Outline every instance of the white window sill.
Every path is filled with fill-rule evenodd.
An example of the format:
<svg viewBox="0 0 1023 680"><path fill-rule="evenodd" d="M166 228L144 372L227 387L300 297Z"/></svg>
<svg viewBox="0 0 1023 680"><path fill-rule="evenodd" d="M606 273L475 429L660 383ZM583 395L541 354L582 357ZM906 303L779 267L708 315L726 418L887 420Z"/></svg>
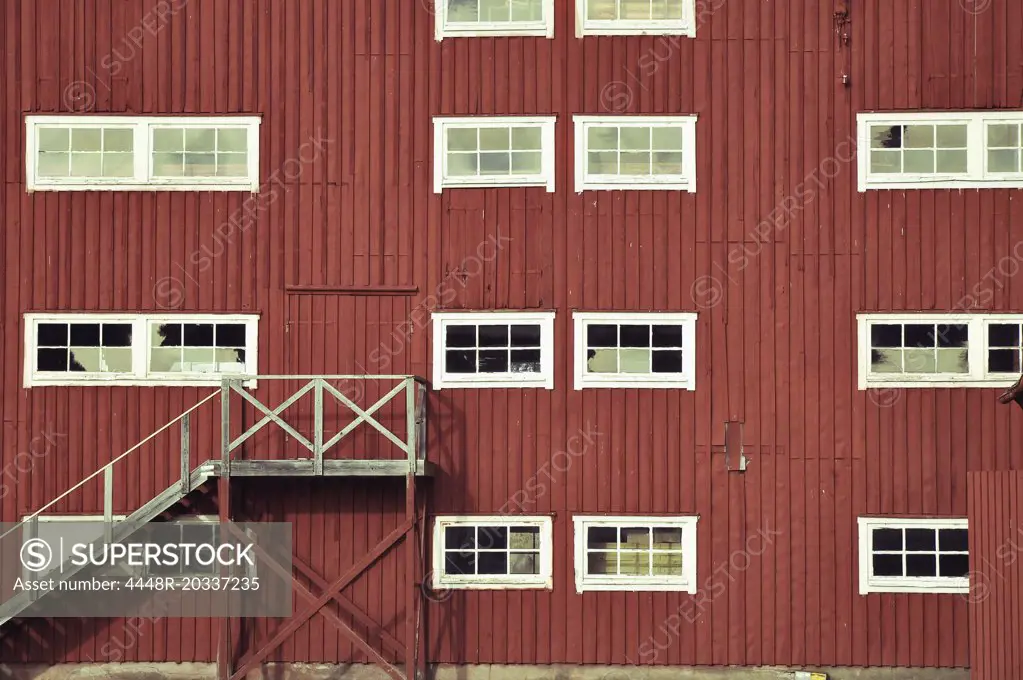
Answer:
<svg viewBox="0 0 1023 680"><path fill-rule="evenodd" d="M187 377L180 379L156 379L92 378L75 380L63 378L53 379L34 377L24 387L28 388L51 387L120 387L124 386L139 387L221 387L223 379L231 379L230 374L210 379L203 379L192 377ZM258 380L249 379L242 382L242 386L248 388L256 388Z"/></svg>
<svg viewBox="0 0 1023 680"><path fill-rule="evenodd" d="M902 579L897 582L882 582L872 578L866 586L865 590L861 589L860 595L879 593L907 593L930 594L958 594L969 593L969 579L947 579L940 582L928 581L917 584L909 583Z"/></svg>
<svg viewBox="0 0 1023 680"><path fill-rule="evenodd" d="M480 380L453 380L449 378L434 382L434 390L449 389L471 389L475 388L492 389L553 389L553 381L541 379L528 381L507 379L503 380L498 379Z"/></svg>
<svg viewBox="0 0 1023 680"><path fill-rule="evenodd" d="M617 388L628 389L670 389L696 391L694 381L677 379L671 380L597 380L590 378L577 378L575 388L576 390Z"/></svg>
<svg viewBox="0 0 1023 680"><path fill-rule="evenodd" d="M979 380L966 378L961 380L942 378L931 380L922 379L914 380L907 380L903 378L890 380L882 380L871 378L859 385L859 390L882 389L918 389L941 388L987 388L996 389L1009 387L1017 381L1020 376L1005 376Z"/></svg>
<svg viewBox="0 0 1023 680"><path fill-rule="evenodd" d="M695 38L696 34L695 27L691 25L665 25L661 26L651 25L624 25L620 23L612 22L594 23L584 23L577 32L577 37L593 36L638 35L649 35L653 36L662 35L680 36L684 37Z"/></svg>
<svg viewBox="0 0 1023 680"><path fill-rule="evenodd" d="M586 580L577 584L575 592L580 593L588 591L615 591L638 592L676 592L697 593L696 583L691 584L676 582L663 582L657 583L651 582L629 581L622 580L613 582L608 581L602 582L594 582Z"/></svg>
<svg viewBox="0 0 1023 680"><path fill-rule="evenodd" d="M471 581L456 579L435 576L432 586L435 589L460 590L553 590L553 578L547 579L518 580L502 579L485 580L479 579Z"/></svg>
<svg viewBox="0 0 1023 680"><path fill-rule="evenodd" d="M610 181L583 181L576 186L576 193L581 193L587 191L678 191L695 193L695 184L691 182L668 181L664 182L655 182L647 180L640 182Z"/></svg>
<svg viewBox="0 0 1023 680"><path fill-rule="evenodd" d="M978 189L1016 189L1023 188L1023 179L1014 178L1002 180L950 180L944 179L930 180L881 182L872 180L860 185L859 192L878 190L916 190L949 189L969 190Z"/></svg>
<svg viewBox="0 0 1023 680"><path fill-rule="evenodd" d="M439 190L434 193L442 193L446 190L473 188L546 188L548 193L554 193L555 189L553 183L544 177L517 178L504 178L500 181L496 181L477 178L469 180L453 180L445 177L441 182Z"/></svg>
<svg viewBox="0 0 1023 680"><path fill-rule="evenodd" d="M232 184L218 183L205 184L201 183L164 183L154 182L146 183L97 181L86 183L37 183L28 185L26 189L29 193L43 191L188 191L192 192L203 191L225 191L259 193L259 185L249 182Z"/></svg>
<svg viewBox="0 0 1023 680"><path fill-rule="evenodd" d="M485 27L471 24L460 26L447 26L440 28L436 33L435 38L438 42L448 38L477 38L500 37L536 37L553 38L553 27L533 24L513 28L503 27Z"/></svg>

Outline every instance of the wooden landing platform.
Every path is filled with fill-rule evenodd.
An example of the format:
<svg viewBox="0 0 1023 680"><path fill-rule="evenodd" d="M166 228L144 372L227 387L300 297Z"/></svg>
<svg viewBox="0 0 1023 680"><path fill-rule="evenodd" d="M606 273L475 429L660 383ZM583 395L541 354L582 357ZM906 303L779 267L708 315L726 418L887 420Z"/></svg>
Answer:
<svg viewBox="0 0 1023 680"><path fill-rule="evenodd" d="M231 477L315 477L314 459L292 459L290 460L235 460L231 462ZM404 460L323 460L323 477L405 477L408 471L408 462ZM434 463L418 460L415 476L433 476L437 470ZM208 462L201 466L200 470L212 476L218 476L221 465L220 460Z"/></svg>

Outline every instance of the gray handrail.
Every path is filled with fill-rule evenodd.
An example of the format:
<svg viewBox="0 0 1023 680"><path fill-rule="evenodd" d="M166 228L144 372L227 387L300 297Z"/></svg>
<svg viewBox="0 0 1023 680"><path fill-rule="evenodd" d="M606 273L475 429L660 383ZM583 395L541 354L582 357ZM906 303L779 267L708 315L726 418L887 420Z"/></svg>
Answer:
<svg viewBox="0 0 1023 680"><path fill-rule="evenodd" d="M159 434L185 418L192 412L220 394L219 390L207 396L174 419L170 421L93 473L83 479L60 495L53 499L0 535L0 540L17 530L26 523L35 519L42 513L77 490L96 477L104 474L104 514L106 518L111 512L113 476L113 466L117 463L137 450Z"/></svg>

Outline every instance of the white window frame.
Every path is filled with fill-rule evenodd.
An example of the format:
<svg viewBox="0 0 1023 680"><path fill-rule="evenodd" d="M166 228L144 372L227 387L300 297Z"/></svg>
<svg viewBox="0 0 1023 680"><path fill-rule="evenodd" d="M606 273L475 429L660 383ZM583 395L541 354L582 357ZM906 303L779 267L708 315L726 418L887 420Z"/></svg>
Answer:
<svg viewBox="0 0 1023 680"><path fill-rule="evenodd" d="M261 118L257 116L112 116L76 115L29 115L25 117L26 133L26 188L28 192L39 191L248 191L254 193L259 192L259 133ZM129 128L133 130L134 177L113 178L44 178L36 176L36 163L39 151L38 131L45 127L68 128L97 128L110 127ZM246 129L248 176L207 178L185 177L176 178L154 177L152 171L152 140L153 130L162 127L201 128L216 127Z"/></svg>
<svg viewBox="0 0 1023 680"><path fill-rule="evenodd" d="M987 171L987 144L986 127L992 123L1023 123L1023 111L973 111L862 113L857 114L858 138L858 192L889 189L948 189L1023 188L1023 173L996 173ZM930 122L967 124L967 172L960 174L907 174L875 175L870 172L871 143L870 128L875 125L911 125Z"/></svg>
<svg viewBox="0 0 1023 680"><path fill-rule="evenodd" d="M574 569L577 594L587 591L631 591L640 592L669 591L697 593L697 563L698 559L697 536L698 515L678 516L624 516L578 515L573 517L574 545ZM616 576L587 574L587 549L586 540L587 528L592 526L621 527L677 527L682 529L683 561L683 576Z"/></svg>
<svg viewBox="0 0 1023 680"><path fill-rule="evenodd" d="M247 387L255 387L258 362L258 314L183 314L107 313L69 313L25 313L24 318L24 387L73 386L219 386L224 377L249 377L242 383ZM149 324L166 323L242 323L246 325L246 370L240 374L210 373L153 374L149 372L150 358ZM54 373L37 371L36 325L41 323L132 323L132 371L128 373Z"/></svg>
<svg viewBox="0 0 1023 680"><path fill-rule="evenodd" d="M542 0L543 19L538 22L455 22L448 24L448 0L433 0L435 9L435 40L440 41L446 38L521 36L529 36L544 37L550 39L554 37L554 0Z"/></svg>
<svg viewBox="0 0 1023 680"><path fill-rule="evenodd" d="M943 314L906 312L908 313L862 313L857 315L858 341L858 389L885 388L1006 387L1015 383L1019 378L1019 374L991 373L987 372L988 326L992 324L1023 323L1023 314ZM870 374L871 363L870 326L875 323L879 324L894 323L919 323L962 324L969 326L968 357L971 373L955 374Z"/></svg>
<svg viewBox="0 0 1023 680"><path fill-rule="evenodd" d="M893 528L904 529L908 528L945 529L968 529L968 518L912 518L890 517L862 517L858 518L859 594L880 593L969 593L969 577L911 577L873 576L872 530L880 528Z"/></svg>
<svg viewBox="0 0 1023 680"><path fill-rule="evenodd" d="M618 312L574 312L574 358L575 390L594 388L653 388L682 389L692 391L696 390L696 329L697 313L677 312L622 313ZM617 374L600 374L587 372L587 360L586 325L605 323L626 324L630 322L653 325L681 325L683 332L683 373Z"/></svg>
<svg viewBox="0 0 1023 680"><path fill-rule="evenodd" d="M464 515L460 516L439 516L435 518L433 537L433 569L431 585L434 589L553 589L553 537L551 517L500 515ZM445 572L445 529L452 526L526 526L539 528L540 546L539 555L540 563L539 574L477 575L450 575Z"/></svg>
<svg viewBox="0 0 1023 680"><path fill-rule="evenodd" d="M434 128L434 193L440 194L445 190L464 188L523 187L545 187L548 193L555 192L555 138L556 116L482 116L460 117L437 116L433 118ZM447 176L447 131L453 129L477 129L481 127L512 127L529 126L539 127L541 131L541 173L534 175L451 177Z"/></svg>
<svg viewBox="0 0 1023 680"><path fill-rule="evenodd" d="M573 117L575 140L575 193L593 190L658 190L696 192L696 129L697 115L645 116L606 116L578 115ZM590 175L587 171L587 131L593 127L647 127L651 126L667 127L680 126L683 133L683 174L679 176L666 176Z"/></svg>
<svg viewBox="0 0 1023 680"><path fill-rule="evenodd" d="M695 0L682 0L683 17L681 21L653 20L644 21L630 20L591 20L587 18L586 5L592 0L576 0L576 37L611 35L677 35L696 38Z"/></svg>
<svg viewBox="0 0 1023 680"><path fill-rule="evenodd" d="M486 310L469 312L433 312L433 389L464 388L533 388L554 389L554 335L553 331L555 312L537 312ZM445 370L445 347L446 328L451 325L483 325L487 324L536 324L540 326L541 368L540 373L526 373L448 374Z"/></svg>

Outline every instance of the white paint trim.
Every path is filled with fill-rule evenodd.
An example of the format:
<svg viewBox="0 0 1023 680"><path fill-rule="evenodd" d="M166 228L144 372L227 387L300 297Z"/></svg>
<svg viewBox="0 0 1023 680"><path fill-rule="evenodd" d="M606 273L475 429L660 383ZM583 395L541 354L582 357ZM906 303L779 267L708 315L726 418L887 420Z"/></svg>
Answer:
<svg viewBox="0 0 1023 680"><path fill-rule="evenodd" d="M261 118L257 116L105 116L83 115L27 115L25 119L26 131L26 188L27 192L40 191L248 191L258 194L260 158L259 146L259 133ZM130 128L134 130L134 178L36 178L35 166L38 150L38 130L42 127L92 128L109 127ZM193 177L171 178L156 178L152 176L152 129L162 126L207 128L213 127L247 129L247 177L197 178Z"/></svg>
<svg viewBox="0 0 1023 680"><path fill-rule="evenodd" d="M553 326L556 312L544 312L484 310L469 312L434 312L432 316L433 324L433 389L468 388L533 388L554 389L554 363L555 359ZM445 372L445 330L448 325L475 325L488 323L535 324L540 326L541 371L537 373L519 374L513 373L499 374L493 373L460 375L456 377Z"/></svg>
<svg viewBox="0 0 1023 680"><path fill-rule="evenodd" d="M587 20L586 4L592 0L576 0L576 37L619 35L677 35L696 38L695 0L682 0L683 16L682 21L651 20L647 21L627 20Z"/></svg>
<svg viewBox="0 0 1023 680"><path fill-rule="evenodd" d="M549 194L555 191L555 175L556 155L555 136L556 116L473 116L469 117L434 117L434 193L442 193L445 189L511 187L545 187ZM539 127L541 131L541 173L533 175L520 175L472 177L447 177L446 133L451 129L477 129L482 127Z"/></svg>
<svg viewBox="0 0 1023 680"><path fill-rule="evenodd" d="M671 591L697 593L697 531L698 515L680 516L624 516L578 515L573 517L574 547L574 567L576 592L595 591L630 591L634 592ZM586 570L586 529L590 526L630 527L682 527L683 577L649 576L645 577L627 576L587 575Z"/></svg>
<svg viewBox="0 0 1023 680"><path fill-rule="evenodd" d="M878 388L995 388L1012 386L1018 379L1018 374L988 373L986 369L988 344L987 325L994 323L1023 323L1023 314L974 314L952 313L945 314L906 312L891 313L861 313L857 315L857 348L858 364L857 381L859 390ZM970 374L882 374L874 375L870 373L871 360L870 325L877 323L921 323L968 324L968 357Z"/></svg>
<svg viewBox="0 0 1023 680"><path fill-rule="evenodd" d="M449 0L433 0L435 11L435 40L440 41L447 38L522 36L544 37L550 39L554 38L554 0L542 0L542 20L538 22L449 22L447 21Z"/></svg>
<svg viewBox="0 0 1023 680"><path fill-rule="evenodd" d="M431 586L436 589L553 589L552 545L553 541L552 521L550 517L537 516L491 515L462 515L458 516L439 516L435 518L433 536L433 565ZM517 527L521 526L538 527L540 544L539 553L540 565L539 574L477 575L449 575L445 573L445 553L444 529L450 526L492 527L497 526Z"/></svg>
<svg viewBox="0 0 1023 680"><path fill-rule="evenodd" d="M862 112L857 114L858 146L857 162L858 168L858 191L894 189L900 190L915 189L946 189L1023 188L1023 173L990 173L986 171L987 163L986 127L989 123L1008 122L1023 123L1023 111L952 111L930 112L910 111L888 112ZM872 175L869 170L871 152L870 127L874 125L909 125L928 122L935 123L959 123L967 125L967 172L959 174L908 174Z"/></svg>
<svg viewBox="0 0 1023 680"><path fill-rule="evenodd" d="M651 116L602 116L578 115L573 117L574 126L575 170L575 192L579 193L589 190L659 190L696 192L696 129L697 115ZM683 174L678 176L645 176L609 175L590 176L587 171L587 130L592 127L647 127L651 126L670 127L681 127L683 135Z"/></svg>
<svg viewBox="0 0 1023 680"><path fill-rule="evenodd" d="M573 312L574 335L573 346L574 390L599 388L681 389L691 391L696 390L696 331L697 313L685 312ZM586 325L594 322L617 323L637 322L643 324L683 325L683 372L679 374L588 374L586 370L587 360Z"/></svg>
<svg viewBox="0 0 1023 680"><path fill-rule="evenodd" d="M858 550L859 594L864 595L871 593L969 593L969 578L941 577L874 577L872 571L872 530L885 527L898 528L968 529L968 520L964 518L905 518L895 517L861 516L857 518L858 524Z"/></svg>
<svg viewBox="0 0 1023 680"><path fill-rule="evenodd" d="M149 374L149 325L153 323L242 323L246 325L245 369L240 375L256 375L258 371L258 314L238 314L88 313L24 313L24 346L23 387L72 386L162 386L178 387L199 386L219 386L223 378L232 375L224 373L201 374L197 373L165 374ZM36 369L37 352L35 327L39 323L91 323L132 323L132 371L128 373L105 374L101 373L39 373ZM244 387L256 387L256 380L245 380Z"/></svg>

